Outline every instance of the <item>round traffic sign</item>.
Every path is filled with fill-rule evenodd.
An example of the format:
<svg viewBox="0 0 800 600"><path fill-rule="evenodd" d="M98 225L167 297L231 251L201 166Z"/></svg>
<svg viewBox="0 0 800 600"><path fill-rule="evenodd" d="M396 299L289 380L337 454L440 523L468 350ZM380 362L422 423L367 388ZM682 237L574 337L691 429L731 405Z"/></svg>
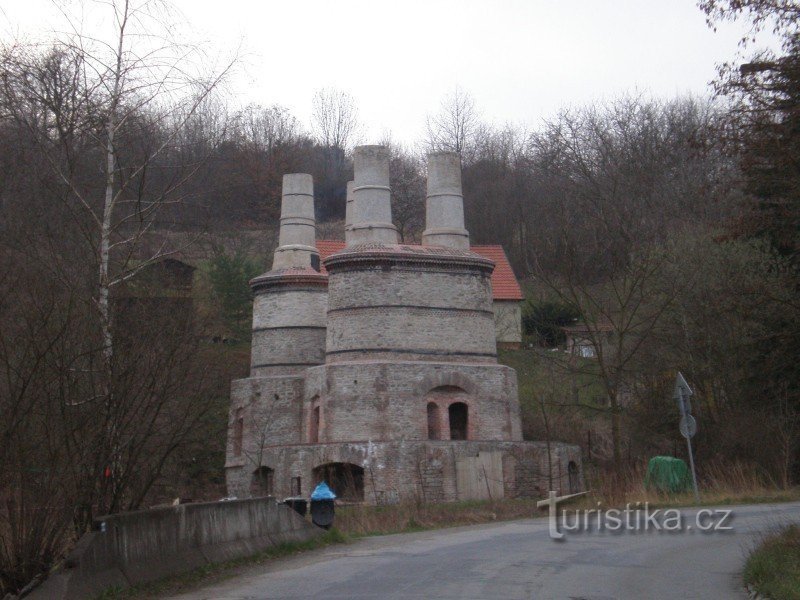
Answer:
<svg viewBox="0 0 800 600"><path fill-rule="evenodd" d="M696 434L697 430L697 424L695 418L691 415L682 415L680 422L679 427L680 432L683 437L688 439L692 437Z"/></svg>

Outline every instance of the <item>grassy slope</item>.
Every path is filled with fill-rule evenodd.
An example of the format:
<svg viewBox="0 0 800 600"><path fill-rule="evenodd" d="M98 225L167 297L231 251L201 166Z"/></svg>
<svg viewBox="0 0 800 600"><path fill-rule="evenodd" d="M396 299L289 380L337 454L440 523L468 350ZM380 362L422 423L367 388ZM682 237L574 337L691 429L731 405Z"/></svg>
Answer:
<svg viewBox="0 0 800 600"><path fill-rule="evenodd" d="M603 388L598 377L586 371L593 366L592 360L580 359L576 371L569 374L563 352L539 348L524 348L517 350L500 350L498 354L499 362L515 369L517 373L519 396L523 420L540 418L540 399L544 396L549 410L559 410L559 404L573 402L577 393L578 403L593 406L597 404L604 395ZM600 413L590 410L581 410L581 413L591 418L596 418Z"/></svg>
<svg viewBox="0 0 800 600"><path fill-rule="evenodd" d="M791 525L783 531L767 538L753 552L748 559L744 571L744 582L761 595L774 600L800 600L800 527L796 525Z"/></svg>

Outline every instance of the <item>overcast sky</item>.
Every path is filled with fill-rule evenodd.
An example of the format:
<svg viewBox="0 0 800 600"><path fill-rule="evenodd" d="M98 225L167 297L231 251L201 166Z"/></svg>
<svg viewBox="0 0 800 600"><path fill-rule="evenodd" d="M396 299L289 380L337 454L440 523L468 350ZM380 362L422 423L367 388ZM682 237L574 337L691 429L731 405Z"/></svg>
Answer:
<svg viewBox="0 0 800 600"><path fill-rule="evenodd" d="M237 102L277 103L289 108L303 123L308 123L314 90L333 86L355 97L367 133L365 141L373 141L389 130L395 139L412 142L422 134L426 114L435 111L444 96L458 86L472 94L485 119L493 123L515 122L535 127L538 120L565 106L576 106L628 92L642 92L665 98L683 94L706 94L717 63L734 58L743 29L735 25L723 25L716 33L707 27L695 0L413 0L380 1L172 0L190 24L197 39L206 40L206 47L227 55L240 46L245 63L229 87ZM0 0L0 35L39 38L60 25L51 0Z"/></svg>

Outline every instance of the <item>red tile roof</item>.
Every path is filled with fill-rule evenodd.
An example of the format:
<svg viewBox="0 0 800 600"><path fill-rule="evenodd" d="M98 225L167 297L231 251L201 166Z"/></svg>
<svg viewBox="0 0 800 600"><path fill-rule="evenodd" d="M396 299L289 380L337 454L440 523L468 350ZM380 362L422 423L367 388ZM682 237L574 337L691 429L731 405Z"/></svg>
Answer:
<svg viewBox="0 0 800 600"><path fill-rule="evenodd" d="M494 261L495 267L491 279L494 300L507 300L520 301L524 299L521 289L503 248L499 245L484 245L480 246L471 246L470 250L483 257ZM322 261L332 254L341 250L345 247L345 242L338 240L317 240L316 245ZM324 274L324 265L321 270Z"/></svg>

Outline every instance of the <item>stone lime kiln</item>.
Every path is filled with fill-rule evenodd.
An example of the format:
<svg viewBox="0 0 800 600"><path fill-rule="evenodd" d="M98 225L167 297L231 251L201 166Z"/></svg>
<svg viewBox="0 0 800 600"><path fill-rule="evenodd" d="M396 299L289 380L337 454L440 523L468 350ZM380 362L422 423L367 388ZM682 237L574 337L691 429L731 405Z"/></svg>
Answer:
<svg viewBox="0 0 800 600"><path fill-rule="evenodd" d="M354 150L354 180L348 187L346 248L326 258L323 272L316 247L312 178L305 174L284 175L280 236L272 270L250 282L255 294L250 378L233 381L225 473L230 494L240 497L274 494L279 497L309 493L317 481L325 479L342 498L377 503L411 499L433 502L544 495L552 478L554 488L565 492L581 488L579 447L551 442L549 462L545 443L522 441L515 370L498 364L490 277L495 263L470 251L464 219L459 155L438 152L428 156L428 192L422 245L401 245L391 218L388 149L378 146L361 146Z"/></svg>

